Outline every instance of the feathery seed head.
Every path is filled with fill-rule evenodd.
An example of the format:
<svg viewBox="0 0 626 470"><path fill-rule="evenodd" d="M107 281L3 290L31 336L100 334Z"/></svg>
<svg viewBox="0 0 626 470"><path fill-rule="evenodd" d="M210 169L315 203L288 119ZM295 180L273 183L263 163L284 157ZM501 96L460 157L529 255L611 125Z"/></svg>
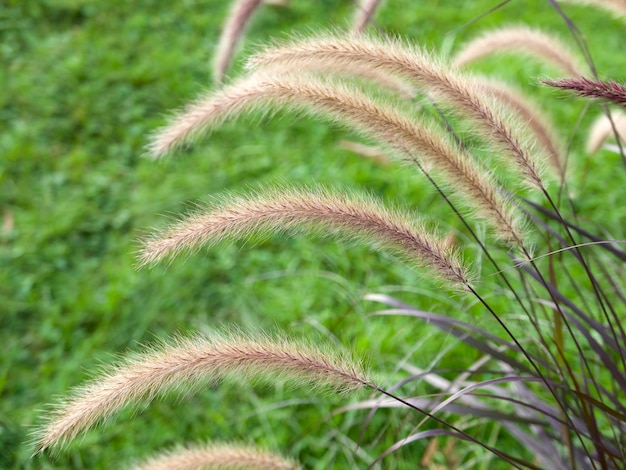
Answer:
<svg viewBox="0 0 626 470"><path fill-rule="evenodd" d="M451 142L441 129L430 126L421 125L398 107L372 99L354 88L342 83L325 81L311 76L297 77L290 75L268 76L262 73L250 76L196 102L157 135L152 143L157 152L174 146L205 128L212 128L228 117L243 113L262 104L264 108L282 106L302 109L313 114L321 114L344 123L367 137L373 137L408 161L430 164L444 175L456 192L462 193L468 206L475 210L476 214L488 222L498 237L514 245L520 246L523 238L510 206L495 185L491 176L463 150Z"/></svg>
<svg viewBox="0 0 626 470"><path fill-rule="evenodd" d="M584 69L577 57L570 51L568 46L558 39L539 30L525 26L511 26L487 32L465 44L455 55L453 62L456 66L461 67L486 56L500 52L515 52L527 54L544 60L544 61L571 76L577 76L582 74Z"/></svg>
<svg viewBox="0 0 626 470"><path fill-rule="evenodd" d="M478 124L489 142L505 150L505 156L512 159L525 177L526 183L538 188L543 188L540 166L515 130L508 124L506 116L500 113L498 109L489 106L490 98L474 86L469 78L450 68L443 66L441 62L424 51L392 39L378 40L361 36L357 37L344 37L331 35L300 40L267 48L249 59L247 65L249 69L262 69L277 70L280 66L284 71L323 70L332 72L339 69L359 71L365 67L404 77L425 90L450 107L454 112Z"/></svg>
<svg viewBox="0 0 626 470"><path fill-rule="evenodd" d="M543 83L556 88L571 91L582 97L589 97L619 105L626 108L626 85L610 81L603 81L582 77L554 80L542 80Z"/></svg>
<svg viewBox="0 0 626 470"><path fill-rule="evenodd" d="M356 2L356 13L354 21L352 27L352 32L356 34L362 33L370 22L376 10L380 4L382 0L363 0Z"/></svg>
<svg viewBox="0 0 626 470"><path fill-rule="evenodd" d="M618 111L611 111L611 120L604 114L597 118L592 125L588 135L586 147L587 153L592 154L597 152L608 138L615 137L615 131L622 140L625 145L626 143L626 114Z"/></svg>
<svg viewBox="0 0 626 470"><path fill-rule="evenodd" d="M144 241L139 256L139 266L152 264L185 251L198 249L202 245L213 245L223 240L245 238L253 234L313 232L326 236L333 235L366 242L401 255L416 264L428 267L433 276L463 290L470 284L471 277L460 263L457 256L439 240L408 216L388 209L370 197L354 196L321 190L292 190L276 189L247 197L231 198L216 206L190 216L162 232Z"/></svg>
<svg viewBox="0 0 626 470"><path fill-rule="evenodd" d="M221 83L233 57L235 49L244 31L247 24L254 12L262 2L262 0L234 0L230 13L226 21L216 49L214 61L214 79L216 83Z"/></svg>
<svg viewBox="0 0 626 470"><path fill-rule="evenodd" d="M559 176L562 181L565 177L565 166L563 161L564 145L558 138L555 128L549 117L529 98L511 86L502 81L477 76L473 78L474 84L502 103L518 116L529 129L539 145L547 154L549 163Z"/></svg>
<svg viewBox="0 0 626 470"><path fill-rule="evenodd" d="M152 457L147 460L132 467L131 470L197 470L207 468L230 470L297 470L301 467L295 462L280 455L249 446L233 444L221 444L211 443L209 444L184 447L161 453Z"/></svg>
<svg viewBox="0 0 626 470"><path fill-rule="evenodd" d="M596 7L603 9L613 14L617 17L626 20L626 1L622 0L561 0L565 2L574 3Z"/></svg>
<svg viewBox="0 0 626 470"><path fill-rule="evenodd" d="M379 134L389 132L388 126L384 126L385 112L391 112L384 108L377 109L377 104L354 89L338 83L329 83L312 77L274 76L263 73L258 73L238 81L231 85L199 99L174 118L171 123L156 134L149 146L150 153L156 157L161 156L187 140L205 130L215 128L228 118L233 118L259 108L285 107L328 116L363 128L373 118L378 125Z"/></svg>
<svg viewBox="0 0 626 470"><path fill-rule="evenodd" d="M38 453L53 445L66 443L98 422L112 415L127 405L141 400L148 402L158 395L170 390L188 393L204 384L218 382L226 378L245 379L254 381L263 380L272 383L278 380L287 379L318 388L330 387L339 392L346 392L365 386L372 386L359 363L348 357L345 353L328 346L320 347L302 342L297 342L260 333L250 334L235 331L210 336L181 339L133 356L96 379L75 390L71 397L58 405L36 437Z"/></svg>

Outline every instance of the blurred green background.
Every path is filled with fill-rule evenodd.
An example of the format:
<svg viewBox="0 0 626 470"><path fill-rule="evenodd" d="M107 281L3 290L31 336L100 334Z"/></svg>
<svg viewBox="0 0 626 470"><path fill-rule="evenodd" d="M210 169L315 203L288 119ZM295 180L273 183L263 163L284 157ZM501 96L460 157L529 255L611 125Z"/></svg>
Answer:
<svg viewBox="0 0 626 470"><path fill-rule="evenodd" d="M241 440L280 450L313 468L361 468L413 427L410 415L379 413L364 436L363 449L354 452L365 413L328 414L349 398L309 395L306 390L235 385L215 388L186 399L164 398L137 412L125 412L57 454L30 458L29 436L49 405L122 353L158 338L240 324L343 344L365 358L385 385L407 375L398 366L402 359L425 369L448 349L459 351L455 341L407 318L368 318L375 306L360 300L368 291L392 294L425 309L446 313L457 311L468 321L468 301L437 288L419 273L380 253L333 240L272 238L253 244L224 245L150 270L133 269L138 237L223 190L240 191L271 183L317 183L371 191L391 203L417 210L446 234L459 228L432 189L414 170L397 165L385 166L338 148L340 139L361 140L346 130L281 112L273 119L246 119L233 123L159 163L141 157L148 135L165 122L166 116L211 86L211 57L230 2L222 0L138 1L40 0L5 0L0 8L0 368L0 469L120 468L159 449L190 441ZM386 0L375 20L381 29L447 55L463 41L492 26L515 22L541 26L569 39L567 28L547 2L514 2L470 24L497 3L486 0L465 2ZM585 114L579 130L574 125L585 104L537 86L536 76L550 76L551 68L512 57L483 60L476 69L508 77L544 103L573 145L572 188L587 195L579 205L613 233L623 233L624 211L619 211L623 176L618 156L605 152L591 161L580 151L586 127L599 110ZM348 25L355 9L352 2L294 0L286 7L262 5L250 26L231 76L236 76L247 51L271 38ZM567 5L566 10L586 36L601 76L623 79L625 41L623 24L601 11ZM421 443L405 448L384 468L412 468L426 445ZM470 351L442 359L439 366L462 366L476 354Z"/></svg>

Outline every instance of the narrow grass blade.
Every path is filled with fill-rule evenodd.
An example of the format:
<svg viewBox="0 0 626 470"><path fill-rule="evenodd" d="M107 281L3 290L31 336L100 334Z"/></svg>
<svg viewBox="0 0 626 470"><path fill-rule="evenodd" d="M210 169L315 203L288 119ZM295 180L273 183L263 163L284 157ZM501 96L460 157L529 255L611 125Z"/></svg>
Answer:
<svg viewBox="0 0 626 470"><path fill-rule="evenodd" d="M430 275L456 288L466 291L470 283L470 275L451 248L407 214L385 208L381 203L372 198L319 189L315 190L273 189L249 196L228 198L214 206L190 216L169 228L145 240L139 254L139 266L150 265L185 251L193 251L203 245L211 246L224 240L245 239L255 234L312 232L326 236L336 236L366 242L377 247L382 247L404 257L407 261L430 269Z"/></svg>

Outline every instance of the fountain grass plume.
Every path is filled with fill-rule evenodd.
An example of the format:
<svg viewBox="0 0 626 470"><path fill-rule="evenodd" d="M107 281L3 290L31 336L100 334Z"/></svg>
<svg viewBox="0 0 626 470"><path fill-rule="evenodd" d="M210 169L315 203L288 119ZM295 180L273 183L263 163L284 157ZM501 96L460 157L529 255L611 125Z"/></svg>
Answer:
<svg viewBox="0 0 626 470"><path fill-rule="evenodd" d="M449 106L451 110L475 123L490 144L499 148L503 159L512 159L524 177L524 181L533 187L544 189L541 174L541 164L530 152L528 146L523 144L523 139L508 122L508 117L497 108L492 106L493 102L463 74L445 65L427 52L396 39L377 39L363 35L359 37L327 34L273 45L252 56L247 63L246 68L291 71L314 70L319 72L325 70L333 71L339 68L349 70L356 65L385 71L408 79Z"/></svg>
<svg viewBox="0 0 626 470"><path fill-rule="evenodd" d="M590 6L595 7L602 9L611 13L622 20L626 20L626 1L622 0L560 0L563 2L572 3Z"/></svg>
<svg viewBox="0 0 626 470"><path fill-rule="evenodd" d="M326 236L330 235L366 242L377 248L383 248L402 256L412 263L429 268L429 274L457 289L468 290L472 278L452 248L428 231L411 216L386 208L372 197L360 195L351 195L320 189L288 189L276 188L239 197L229 197L214 205L189 216L143 241L138 258L139 266L151 265L184 252L196 250L202 246L212 246L224 240L246 239L253 235L310 232Z"/></svg>
<svg viewBox="0 0 626 470"><path fill-rule="evenodd" d="M225 379L242 379L272 383L282 380L288 380L315 389L329 388L344 393L366 386L372 386L360 363L351 358L345 353L327 345L322 347L261 333L247 334L239 330L189 338L179 338L130 357L97 378L74 390L70 397L56 406L35 436L37 452L68 442L97 423L111 416L126 406L140 401L149 402L158 395L174 390L186 395L208 384L214 384Z"/></svg>
<svg viewBox="0 0 626 470"><path fill-rule="evenodd" d="M390 102L383 102L368 97L355 88L343 83L327 81L311 76L296 77L291 75L271 76L261 73L240 80L225 88L199 99L174 118L170 124L154 136L151 146L153 154L160 155L176 147L204 130L214 128L226 120L258 108L274 110L278 106L300 109L316 115L327 115L367 137L376 139L404 159L423 162L444 173L444 178L454 189L455 194L463 193L465 205L473 209L475 214L487 222L498 238L514 246L523 247L523 236L520 219L492 178L465 150L452 143L443 130L421 124Z"/></svg>
<svg viewBox="0 0 626 470"><path fill-rule="evenodd" d="M361 34L365 29L372 19L376 10L381 4L382 0L360 0L362 1L357 1L356 12L352 27L352 32L356 34Z"/></svg>
<svg viewBox="0 0 626 470"><path fill-rule="evenodd" d="M614 104L626 108L626 85L615 82L610 80L604 81L582 77L571 78L554 80L546 79L541 82L549 86L563 90L570 91L582 97L587 97Z"/></svg>
<svg viewBox="0 0 626 470"><path fill-rule="evenodd" d="M226 20L218 42L214 59L214 82L221 83L227 70L231 63L236 47L242 36L246 26L254 12L262 2L262 0L235 0L232 5L230 12Z"/></svg>
<svg viewBox="0 0 626 470"><path fill-rule="evenodd" d="M266 113L275 112L278 107L304 111L313 114L326 114L349 125L367 128L364 133L379 135L389 133L391 124L385 123L391 119L397 121L410 119L400 117L397 107L379 105L372 99L362 94L355 88L336 82L324 81L312 76L298 76L263 72L244 77L229 85L200 97L174 116L166 126L158 130L152 137L147 149L149 154L154 158L162 157L201 133L218 127L225 121L260 108ZM407 87L399 91L394 84L386 86L402 93L407 91ZM374 119L375 125L368 124L370 119Z"/></svg>
<svg viewBox="0 0 626 470"><path fill-rule="evenodd" d="M604 114L598 117L591 126L587 140L586 147L587 153L592 154L597 152L608 138L615 136L615 131L619 135L623 142L626 143L626 114L618 111L611 111L611 120Z"/></svg>
<svg viewBox="0 0 626 470"><path fill-rule="evenodd" d="M342 140L337 143L337 148L356 154L371 160L383 166L387 166L392 163L392 159L384 150L377 146L373 146L349 140Z"/></svg>
<svg viewBox="0 0 626 470"><path fill-rule="evenodd" d="M206 468L221 470L297 470L301 468L299 464L280 455L250 446L238 444L210 443L209 444L181 447L168 451L160 453L130 468L129 470L198 470Z"/></svg>
<svg viewBox="0 0 626 470"><path fill-rule="evenodd" d="M486 32L474 39L467 42L453 57L453 64L458 67L462 67L479 59L495 53L505 52L520 53L541 59L546 63L557 68L570 76L577 76L582 74L584 69L580 62L567 45L554 36L548 34L537 29L526 26L511 26Z"/></svg>
<svg viewBox="0 0 626 470"><path fill-rule="evenodd" d="M557 136L556 128L549 118L532 100L510 85L500 80L477 76L474 80L476 85L511 109L529 129L539 145L545 152L548 157L548 162L559 176L561 180L565 180L564 145Z"/></svg>

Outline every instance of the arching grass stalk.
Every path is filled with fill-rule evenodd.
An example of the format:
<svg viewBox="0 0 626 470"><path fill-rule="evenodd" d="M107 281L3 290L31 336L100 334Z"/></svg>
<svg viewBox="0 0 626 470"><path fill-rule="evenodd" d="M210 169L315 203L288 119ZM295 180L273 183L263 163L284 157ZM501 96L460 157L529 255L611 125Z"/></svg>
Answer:
<svg viewBox="0 0 626 470"><path fill-rule="evenodd" d="M227 119L232 119L261 106L283 107L300 109L315 115L328 116L371 138L375 138L402 158L414 159L416 155L445 175L457 191L466 195L465 202L475 213L488 223L498 237L513 246L523 246L525 237L519 219L491 175L472 159L469 154L451 143L437 128L420 124L390 103L382 103L366 96L353 87L338 82L324 81L308 75L296 76L289 74L270 75L259 73L245 78L224 89L200 98L172 119L170 123L153 137L149 150L152 155L158 157L172 150L204 131L214 129Z"/></svg>
<svg viewBox="0 0 626 470"><path fill-rule="evenodd" d="M75 389L70 397L56 406L48 416L47 421L35 435L36 453L41 452L50 447L62 445L72 440L81 433L127 406L141 400L149 402L158 395L170 390L189 393L209 384L218 383L224 379L244 379L274 383L278 380L287 380L310 387L332 389L340 393L346 393L365 386L371 387L372 381L365 372L361 364L343 352L329 346L322 348L302 341L298 342L257 332L253 334L233 330L211 335L177 339L172 343L149 349L143 353L130 356L126 360L85 385Z"/></svg>
<svg viewBox="0 0 626 470"><path fill-rule="evenodd" d="M441 64L439 60L419 48L410 46L396 40L379 40L371 38L355 37L348 38L337 35L326 35L299 40L266 48L249 59L247 65L248 69L287 70L336 70L340 68L349 69L356 64L360 67L368 66L374 69L381 69L406 78L447 104L453 112L473 121L484 134L487 141L504 151L503 158L512 159L528 185L535 188L544 188L540 166L523 143L520 135L508 124L500 112L486 104L487 98L462 74Z"/></svg>

